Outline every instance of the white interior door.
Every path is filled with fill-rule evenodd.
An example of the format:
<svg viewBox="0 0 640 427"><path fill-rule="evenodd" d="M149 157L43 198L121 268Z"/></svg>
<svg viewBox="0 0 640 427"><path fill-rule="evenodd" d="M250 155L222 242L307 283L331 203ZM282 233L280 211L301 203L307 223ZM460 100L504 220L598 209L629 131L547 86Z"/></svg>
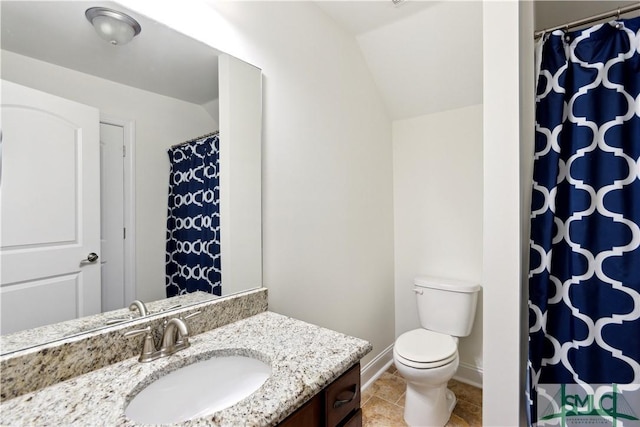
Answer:
<svg viewBox="0 0 640 427"><path fill-rule="evenodd" d="M1 314L0 333L4 334L101 312L100 264L98 260L90 261L90 253L100 255L100 202L99 113L97 109L2 80L2 172L0 188L0 239L0 294Z"/></svg>

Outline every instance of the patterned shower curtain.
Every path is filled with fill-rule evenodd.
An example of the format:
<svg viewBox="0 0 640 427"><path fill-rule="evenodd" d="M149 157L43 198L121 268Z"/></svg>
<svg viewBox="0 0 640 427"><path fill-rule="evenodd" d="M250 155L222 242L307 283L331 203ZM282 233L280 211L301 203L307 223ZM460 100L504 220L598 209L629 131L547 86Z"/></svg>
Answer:
<svg viewBox="0 0 640 427"><path fill-rule="evenodd" d="M166 289L167 297L198 291L221 295L221 276L219 210L219 139L216 133L191 142L174 147L169 150L170 166L170 176L168 208L166 255Z"/></svg>
<svg viewBox="0 0 640 427"><path fill-rule="evenodd" d="M529 286L529 350L528 389L530 425L587 425L640 426L640 17L597 25L581 31L566 33L556 31L546 36L538 62L539 69L536 102L536 130L531 225Z"/></svg>

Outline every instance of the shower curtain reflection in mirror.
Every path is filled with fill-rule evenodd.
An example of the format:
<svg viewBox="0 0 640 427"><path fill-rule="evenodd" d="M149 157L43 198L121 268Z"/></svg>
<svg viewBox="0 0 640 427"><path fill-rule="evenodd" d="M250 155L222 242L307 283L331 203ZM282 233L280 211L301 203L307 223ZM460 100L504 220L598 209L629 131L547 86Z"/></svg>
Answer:
<svg viewBox="0 0 640 427"><path fill-rule="evenodd" d="M168 206L166 257L166 289L167 297L201 291L221 296L220 215L219 160L219 137L217 132L173 147L168 152L170 160L170 174Z"/></svg>

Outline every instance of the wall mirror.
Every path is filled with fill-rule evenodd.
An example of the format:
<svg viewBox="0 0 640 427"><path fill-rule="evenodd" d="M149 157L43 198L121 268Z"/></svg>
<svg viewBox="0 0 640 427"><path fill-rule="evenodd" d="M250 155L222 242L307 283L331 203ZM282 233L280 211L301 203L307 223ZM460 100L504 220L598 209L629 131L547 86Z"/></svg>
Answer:
<svg viewBox="0 0 640 427"><path fill-rule="evenodd" d="M135 298L161 310L217 297L202 291L167 299L164 264L173 255L166 250L167 214L170 163L168 149L218 131L218 183L216 189L219 253L214 266L220 275L222 296L262 286L261 233L261 70L113 2L59 1L1 1L2 152L1 193L2 200L0 297L2 338L22 333L33 337L26 346L38 345L80 332L74 318L88 331L87 319L96 318L100 324L91 327L106 327L105 320L140 315L127 308ZM84 13L91 7L102 7L123 12L138 21L142 30L129 43L114 45L100 38ZM199 254L209 250L207 241L193 241L179 250ZM180 274L208 275L186 265ZM184 218L178 228L189 222L202 225L202 218ZM88 243L90 230L98 229L98 241ZM198 197L182 193L182 199L199 203ZM194 172L182 172L177 180L185 179ZM47 333L27 333L38 329Z"/></svg>

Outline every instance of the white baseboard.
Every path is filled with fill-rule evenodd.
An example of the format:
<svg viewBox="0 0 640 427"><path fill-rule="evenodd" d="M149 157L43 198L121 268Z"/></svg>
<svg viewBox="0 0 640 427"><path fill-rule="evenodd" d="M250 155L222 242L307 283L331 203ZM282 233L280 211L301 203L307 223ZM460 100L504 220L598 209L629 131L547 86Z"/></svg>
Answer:
<svg viewBox="0 0 640 427"><path fill-rule="evenodd" d="M361 369L361 390L365 390L372 384L390 367L393 362L393 344L392 344L381 352L362 368Z"/></svg>
<svg viewBox="0 0 640 427"><path fill-rule="evenodd" d="M480 388L482 388L482 379L483 373L482 369L467 363L461 362L456 373L453 378L458 381Z"/></svg>

